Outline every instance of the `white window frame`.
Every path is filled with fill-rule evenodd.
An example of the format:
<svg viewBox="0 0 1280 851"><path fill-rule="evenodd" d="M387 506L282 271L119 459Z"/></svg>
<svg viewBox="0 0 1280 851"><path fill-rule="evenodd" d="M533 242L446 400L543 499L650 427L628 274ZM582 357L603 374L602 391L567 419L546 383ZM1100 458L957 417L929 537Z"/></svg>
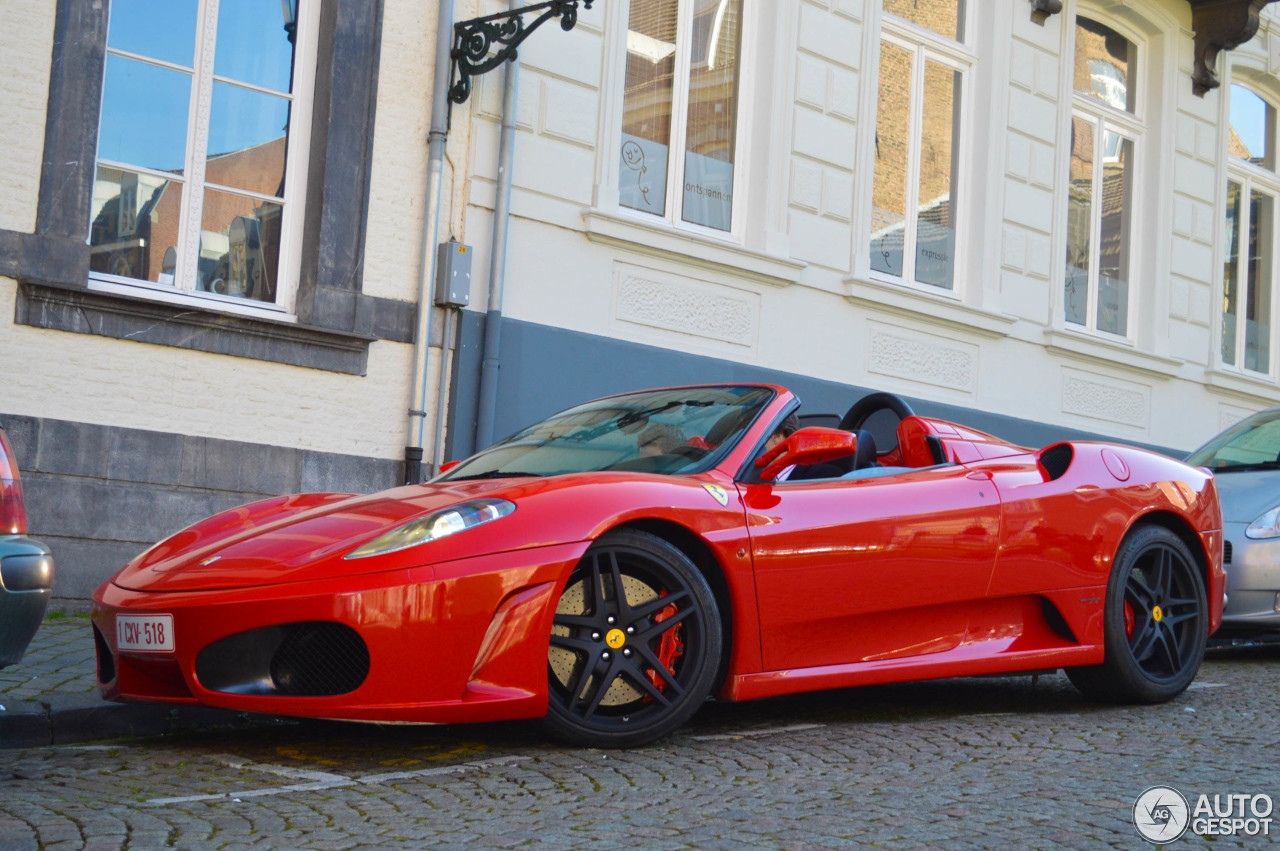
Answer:
<svg viewBox="0 0 1280 851"><path fill-rule="evenodd" d="M969 165L974 162L971 151L972 95L978 57L972 42L973 22L979 11L976 6L984 0L966 0L962 31L956 41L878 9L879 34L871 39L866 74L869 79L867 103L876 105L877 112L865 110L871 131L863 135L865 146L861 211L856 247L856 274L873 281L903 286L936 295L962 299L968 247L964 237L966 216L961 215L964 194L973 190L966 183L978 184L978 173ZM947 288L917 281L915 275L917 220L922 129L924 82L926 62L934 62L961 73L957 91L961 105L961 115L955 133L959 156L952 166L951 202L956 231L953 267L952 287ZM871 268L870 226L874 201L876 127L879 101L881 46L886 42L912 53L908 158L904 203L906 215L903 250L903 276L896 276Z"/></svg>
<svg viewBox="0 0 1280 851"><path fill-rule="evenodd" d="M303 228L321 0L299 0L295 29L293 91L286 95L291 102L286 158L287 165L275 303L271 303L195 290L205 188L271 201L275 198L239 188L205 182L206 155L214 82L220 82L278 97L282 93L222 77L213 73L219 0L199 0L193 65L188 67L107 47L107 56L113 55L192 75L186 156L182 178L183 196L174 286L99 272L90 272L89 289L251 316L296 322L295 301L301 266ZM175 181L174 175L135 165L95 158L95 180L98 165Z"/></svg>
<svg viewBox="0 0 1280 851"><path fill-rule="evenodd" d="M649 225L660 224L686 233L742 244L747 230L747 202L745 196L750 186L749 167L750 156L748 131L754 116L752 98L742 96L753 83L757 10L758 0L742 0L737 71L737 92L734 152L733 198L730 209L731 223L729 230L722 230L683 220L683 184L689 101L693 0L678 0L675 64L673 72L671 136L669 146L666 190L667 208L661 216L620 204L619 186L622 179L619 152L621 147L630 0L608 5L612 20L608 28L610 44L617 45L613 74L612 106L601 110L601 178L598 185L606 194L596 199L596 207L607 207L621 217Z"/></svg>
<svg viewBox="0 0 1280 851"><path fill-rule="evenodd" d="M1145 39L1114 19L1090 8L1081 7L1070 18L1070 34L1064 60L1069 68L1075 65L1077 17L1085 17L1111 28L1134 45L1136 72L1128 83L1134 90L1134 111L1121 110L1075 90L1071 73L1064 74L1069 92L1071 108L1066 121L1064 152L1068 167L1064 171L1064 222L1062 248L1057 255L1059 274L1055 276L1060 305L1057 314L1062 327L1095 335L1105 339L1130 343L1134 342L1136 292L1137 288L1133 274L1138 236L1141 231L1140 212L1141 185L1147 130L1145 117L1147 90L1142 81L1148 73L1150 51ZM1097 327L1097 305L1100 289L1100 255L1102 212L1102 165L1105 161L1103 141L1107 132L1115 133L1132 144L1133 160L1129 167L1131 184L1128 238L1128 264L1124 334L1117 334ZM1093 125L1094 172L1092 176L1089 243L1090 247L1085 323L1068 322L1065 291L1066 255L1069 233L1065 223L1065 210L1069 208L1069 168L1072 128L1077 117Z"/></svg>
<svg viewBox="0 0 1280 851"><path fill-rule="evenodd" d="M1214 357L1222 370L1249 376L1272 378L1277 374L1277 308L1276 303L1278 275L1280 268L1280 174L1263 166L1238 159L1227 153L1225 157L1227 169L1220 212L1225 221L1228 185L1233 182L1241 186L1241 216L1238 222L1240 237L1237 243L1237 268L1241 277L1237 281L1235 363L1229 363L1222 357L1221 321L1216 329L1219 336ZM1273 205L1271 234L1270 305L1267 370L1260 371L1247 368L1245 356L1247 339L1245 323L1248 311L1248 266L1249 232L1252 217L1251 198L1254 191L1271 196ZM1232 85L1242 85L1273 108L1276 123L1280 126L1280 108L1274 98L1245 80L1231 80L1224 83L1226 91L1223 126L1229 135L1231 126L1229 100ZM1225 265L1229 258L1225 254L1226 243L1224 230L1222 262L1219 267L1222 278L1218 291L1219 297L1225 297ZM1280 160L1280 149L1274 154ZM1219 318L1223 316L1220 301Z"/></svg>

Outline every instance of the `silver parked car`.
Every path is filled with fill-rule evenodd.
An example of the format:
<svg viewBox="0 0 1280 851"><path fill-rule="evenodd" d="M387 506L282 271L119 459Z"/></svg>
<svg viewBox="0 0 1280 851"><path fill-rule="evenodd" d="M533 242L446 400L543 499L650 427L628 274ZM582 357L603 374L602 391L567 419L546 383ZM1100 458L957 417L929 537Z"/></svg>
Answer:
<svg viewBox="0 0 1280 851"><path fill-rule="evenodd" d="M49 549L43 544L26 536L26 517L23 493L16 459L2 426L0 426L0 668L20 662L31 639L41 624L51 593L54 577L53 559Z"/></svg>
<svg viewBox="0 0 1280 851"><path fill-rule="evenodd" d="M1224 564L1227 574L1227 597L1222 625L1214 637L1244 637L1280 630L1280 405L1255 413L1229 428L1189 455L1186 462L1213 470L1222 507L1224 530Z"/></svg>

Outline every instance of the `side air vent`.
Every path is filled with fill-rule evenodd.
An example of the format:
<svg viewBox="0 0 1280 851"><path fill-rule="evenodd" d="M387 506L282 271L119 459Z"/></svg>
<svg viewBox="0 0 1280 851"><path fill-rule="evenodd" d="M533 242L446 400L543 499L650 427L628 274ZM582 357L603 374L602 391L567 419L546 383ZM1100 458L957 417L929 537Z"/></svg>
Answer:
<svg viewBox="0 0 1280 851"><path fill-rule="evenodd" d="M1046 598L1041 597L1042 611L1046 623L1052 631L1067 641L1078 644L1078 640L1065 619L1056 606Z"/></svg>
<svg viewBox="0 0 1280 851"><path fill-rule="evenodd" d="M1233 547L1231 541L1224 541L1224 557L1223 559L1224 565L1229 565L1232 563Z"/></svg>
<svg viewBox="0 0 1280 851"><path fill-rule="evenodd" d="M1065 474L1072 462L1074 453L1070 444L1060 443L1044 449L1039 456L1039 463L1048 480L1056 480Z"/></svg>

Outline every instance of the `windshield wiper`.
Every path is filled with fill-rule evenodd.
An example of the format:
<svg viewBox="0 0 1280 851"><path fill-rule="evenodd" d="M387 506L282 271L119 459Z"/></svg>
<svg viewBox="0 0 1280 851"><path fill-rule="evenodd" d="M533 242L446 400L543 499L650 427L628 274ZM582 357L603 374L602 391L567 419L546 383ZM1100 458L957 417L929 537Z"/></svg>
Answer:
<svg viewBox="0 0 1280 851"><path fill-rule="evenodd" d="M541 477L542 474L520 471L493 470L487 472L455 477L448 481L452 481L509 478L532 477Z"/></svg>
<svg viewBox="0 0 1280 851"><path fill-rule="evenodd" d="M1280 469L1280 461L1270 461L1266 462L1258 462L1246 464L1236 464L1219 467L1208 467L1215 474L1222 473L1244 471L1251 471L1275 469Z"/></svg>

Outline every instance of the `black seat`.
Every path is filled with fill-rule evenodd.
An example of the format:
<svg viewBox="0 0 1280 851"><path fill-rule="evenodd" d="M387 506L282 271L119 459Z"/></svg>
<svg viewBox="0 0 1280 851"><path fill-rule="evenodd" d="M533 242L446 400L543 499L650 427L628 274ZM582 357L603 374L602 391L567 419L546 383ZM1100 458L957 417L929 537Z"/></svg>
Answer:
<svg viewBox="0 0 1280 851"><path fill-rule="evenodd" d="M877 449L875 440L871 432L865 429L860 429L856 434L857 444L852 467L854 471L877 465Z"/></svg>

